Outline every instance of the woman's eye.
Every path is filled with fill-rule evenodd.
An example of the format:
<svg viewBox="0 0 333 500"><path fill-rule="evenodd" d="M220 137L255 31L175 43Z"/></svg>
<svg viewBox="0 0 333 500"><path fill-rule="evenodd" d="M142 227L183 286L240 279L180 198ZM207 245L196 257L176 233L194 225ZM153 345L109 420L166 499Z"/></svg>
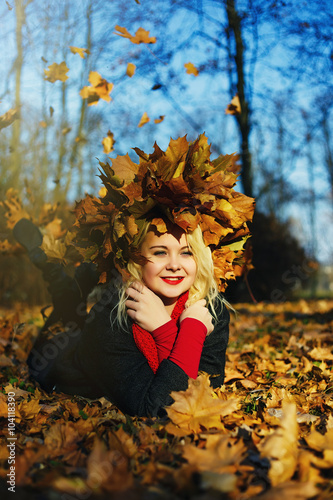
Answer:
<svg viewBox="0 0 333 500"><path fill-rule="evenodd" d="M164 251L156 251L155 250L154 255L158 256L159 255L164 255L167 253Z"/></svg>
<svg viewBox="0 0 333 500"><path fill-rule="evenodd" d="M183 252L183 255L193 256L193 253L190 251L187 251Z"/></svg>

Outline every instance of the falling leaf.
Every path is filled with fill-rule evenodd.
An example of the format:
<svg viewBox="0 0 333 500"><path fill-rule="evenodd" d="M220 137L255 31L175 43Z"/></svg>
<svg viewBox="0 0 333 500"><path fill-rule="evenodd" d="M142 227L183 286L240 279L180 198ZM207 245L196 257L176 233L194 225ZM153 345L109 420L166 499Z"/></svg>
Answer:
<svg viewBox="0 0 333 500"><path fill-rule="evenodd" d="M106 137L102 140L103 149L103 153L108 154L114 150L114 146L115 142L114 138L114 134L109 130Z"/></svg>
<svg viewBox="0 0 333 500"><path fill-rule="evenodd" d="M148 112L144 112L144 114L142 116L138 125L139 129L141 127L150 121L150 119L147 113Z"/></svg>
<svg viewBox="0 0 333 500"><path fill-rule="evenodd" d="M39 122L39 126L42 128L46 128L47 126L47 124L44 120Z"/></svg>
<svg viewBox="0 0 333 500"><path fill-rule="evenodd" d="M147 31L140 27L136 32L134 36L131 35L126 28L116 25L115 28L116 32L114 33L122 37L127 38L133 43L136 44L144 43L149 44L156 43L156 38L154 37L150 37L149 35L149 31Z"/></svg>
<svg viewBox="0 0 333 500"><path fill-rule="evenodd" d="M60 64L56 63L51 64L51 65L47 67L49 68L44 70L45 75L44 79L52 83L59 80L60 81L64 82L69 78L66 74L69 70L64 60Z"/></svg>
<svg viewBox="0 0 333 500"><path fill-rule="evenodd" d="M70 49L73 54L79 54L81 58L85 59L85 56L90 54L90 51L88 49L75 47L71 46L70 45Z"/></svg>
<svg viewBox="0 0 333 500"><path fill-rule="evenodd" d="M166 115L160 115L160 116L159 118L154 120L155 125L156 124L160 123L164 120L165 116Z"/></svg>
<svg viewBox="0 0 333 500"><path fill-rule="evenodd" d="M89 81L91 84L91 86L84 86L80 92L81 97L88 100L88 105L93 105L98 103L99 99L102 99L110 103L111 99L110 94L113 88L113 84L102 78L98 72L91 71L89 75Z"/></svg>
<svg viewBox="0 0 333 500"><path fill-rule="evenodd" d="M9 11L11 11L13 8L9 3L7 0L6 1L6 3Z"/></svg>
<svg viewBox="0 0 333 500"><path fill-rule="evenodd" d="M193 74L194 76L198 76L199 74L199 70L192 64L194 63L189 62L187 63L185 63L184 66L186 69L186 73L189 74Z"/></svg>
<svg viewBox="0 0 333 500"><path fill-rule="evenodd" d="M127 76L132 77L135 73L136 69L136 65L132 63L128 63L126 71Z"/></svg>
<svg viewBox="0 0 333 500"><path fill-rule="evenodd" d="M51 119L54 113L54 109L51 105L49 108L50 115Z"/></svg>
<svg viewBox="0 0 333 500"><path fill-rule="evenodd" d="M17 108L13 108L9 110L6 113L1 116L0 117L0 130L12 124L15 120L19 118L19 112Z"/></svg>
<svg viewBox="0 0 333 500"><path fill-rule="evenodd" d="M229 103L226 109L225 114L235 115L239 115L241 113L241 109L240 102L238 94L236 94L232 99L230 105Z"/></svg>

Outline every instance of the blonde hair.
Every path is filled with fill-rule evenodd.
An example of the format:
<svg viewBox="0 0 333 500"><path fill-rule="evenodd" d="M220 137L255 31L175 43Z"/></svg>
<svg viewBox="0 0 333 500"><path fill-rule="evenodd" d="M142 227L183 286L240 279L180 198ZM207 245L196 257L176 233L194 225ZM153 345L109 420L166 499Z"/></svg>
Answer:
<svg viewBox="0 0 333 500"><path fill-rule="evenodd" d="M197 266L196 276L194 282L189 291L189 296L186 305L188 306L201 299L206 299L211 308L214 317L217 319L215 308L217 302L227 303L219 294L218 288L214 273L214 267L210 248L204 244L202 232L199 225L194 231L186 234L187 242L192 253ZM142 282L142 266L134 261L130 260L127 265L127 269L131 277L120 289L120 299L117 308L117 321L123 328L127 323L128 317L125 304L127 299L126 290L134 281ZM147 220L143 226L136 240L135 248L139 250L147 234L151 227L151 221Z"/></svg>

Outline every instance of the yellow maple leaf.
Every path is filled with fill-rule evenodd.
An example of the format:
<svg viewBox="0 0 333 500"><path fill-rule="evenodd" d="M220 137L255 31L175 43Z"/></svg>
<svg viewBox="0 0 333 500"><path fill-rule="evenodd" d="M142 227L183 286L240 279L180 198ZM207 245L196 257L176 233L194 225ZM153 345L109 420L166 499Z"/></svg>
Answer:
<svg viewBox="0 0 333 500"><path fill-rule="evenodd" d="M1 116L0 117L0 130L12 124L14 120L18 118L19 116L19 111L17 108L13 108L9 110L6 113Z"/></svg>
<svg viewBox="0 0 333 500"><path fill-rule="evenodd" d="M164 120L165 116L166 115L160 115L160 116L159 118L154 120L155 125L156 124L160 123Z"/></svg>
<svg viewBox="0 0 333 500"><path fill-rule="evenodd" d="M171 396L174 400L174 403L166 409L168 416L173 423L186 434L197 433L201 432L202 428L209 429L213 427L220 429L224 427L220 417L228 415L237 410L238 406L237 400L233 399L227 400L217 399L213 397L213 392L210 386L209 375L205 373L199 375L197 379L189 379L189 385L186 391L171 392Z"/></svg>
<svg viewBox="0 0 333 500"><path fill-rule="evenodd" d="M80 94L82 98L88 100L88 105L93 105L98 103L99 99L102 99L110 103L111 99L110 94L112 90L114 85L103 78L101 76L98 72L91 71L89 75L89 81L91 84L91 86L86 86L81 89Z"/></svg>
<svg viewBox="0 0 333 500"><path fill-rule="evenodd" d="M70 49L73 54L80 54L78 55L82 58L85 58L85 56L90 54L90 51L88 49L75 47L73 46L69 46Z"/></svg>
<svg viewBox="0 0 333 500"><path fill-rule="evenodd" d="M185 63L184 66L186 69L186 73L189 74L193 74L194 76L198 76L199 74L199 70L192 64L194 63L189 62L187 63Z"/></svg>
<svg viewBox="0 0 333 500"><path fill-rule="evenodd" d="M135 74L136 66L136 65L132 63L128 63L126 72L127 76L131 77Z"/></svg>
<svg viewBox="0 0 333 500"><path fill-rule="evenodd" d="M190 464L200 471L209 471L217 473L234 473L239 465L245 457L247 449L242 439L237 440L226 435L216 434L216 435L207 435L206 445L204 449L200 448L192 444L185 444L183 448L184 451L183 456Z"/></svg>
<svg viewBox="0 0 333 500"><path fill-rule="evenodd" d="M144 112L144 114L142 116L138 125L139 129L141 127L150 121L150 119L147 113L148 112Z"/></svg>
<svg viewBox="0 0 333 500"><path fill-rule="evenodd" d="M69 70L64 60L60 64L56 63L54 63L48 66L48 69L44 69L45 76L45 80L50 82L53 83L58 80L64 82L69 78L66 74Z"/></svg>
<svg viewBox="0 0 333 500"><path fill-rule="evenodd" d="M50 260L56 261L60 261L64 262L67 249L65 243L60 240L55 238L53 234L46 234L43 238L43 242L41 246L42 249L46 254Z"/></svg>
<svg viewBox="0 0 333 500"><path fill-rule="evenodd" d="M12 188L9 188L6 193L6 201L0 202L0 206L2 206L5 210L5 216L7 220L7 228L12 229L18 221L23 218L30 219L30 217L26 210L23 207L22 202L18 194L18 191Z"/></svg>
<svg viewBox="0 0 333 500"><path fill-rule="evenodd" d="M235 115L239 115L241 112L241 107L239 97L237 93L232 99L230 103L227 107L225 111L225 114Z"/></svg>
<svg viewBox="0 0 333 500"><path fill-rule="evenodd" d="M286 403L282 405L283 411L283 415L280 421L280 427L271 434L264 438L258 447L262 457L269 458L271 466L268 474L273 486L287 481L291 479L296 469L298 460L298 426L296 418L296 405L293 403Z"/></svg>
<svg viewBox="0 0 333 500"><path fill-rule="evenodd" d="M114 29L120 33L115 32L115 35L116 34L122 37L127 38L133 43L136 44L144 43L149 44L156 43L156 37L150 37L149 34L151 32L144 30L144 29L140 27L136 32L134 36L129 33L127 29L118 25L116 25Z"/></svg>
<svg viewBox="0 0 333 500"><path fill-rule="evenodd" d="M115 142L114 138L114 134L109 130L106 137L102 140L103 149L103 153L108 154L114 150L114 146Z"/></svg>

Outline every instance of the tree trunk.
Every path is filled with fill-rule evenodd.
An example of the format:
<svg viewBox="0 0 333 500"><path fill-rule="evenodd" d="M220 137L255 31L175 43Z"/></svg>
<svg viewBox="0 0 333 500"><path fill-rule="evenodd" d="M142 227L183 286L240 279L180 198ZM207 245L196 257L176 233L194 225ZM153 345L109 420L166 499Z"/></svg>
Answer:
<svg viewBox="0 0 333 500"><path fill-rule="evenodd" d="M16 48L17 54L14 67L15 67L15 106L19 111L21 108L21 81L23 62L23 53L22 30L25 14L24 9L23 0L15 0L16 20ZM11 165L12 181L10 184L18 186L20 178L21 168L21 117L12 123L11 152Z"/></svg>
<svg viewBox="0 0 333 500"><path fill-rule="evenodd" d="M241 113L236 116L239 131L241 139L241 160L242 164L241 179L244 193L249 196L253 196L252 160L249 141L251 129L250 108L246 96L246 84L244 70L244 47L242 35L241 19L236 9L235 0L226 0L226 8L228 20L228 38L230 44L230 34L233 34L235 45L234 61L235 61L237 79L236 86L241 108ZM231 88L232 94L235 90Z"/></svg>

